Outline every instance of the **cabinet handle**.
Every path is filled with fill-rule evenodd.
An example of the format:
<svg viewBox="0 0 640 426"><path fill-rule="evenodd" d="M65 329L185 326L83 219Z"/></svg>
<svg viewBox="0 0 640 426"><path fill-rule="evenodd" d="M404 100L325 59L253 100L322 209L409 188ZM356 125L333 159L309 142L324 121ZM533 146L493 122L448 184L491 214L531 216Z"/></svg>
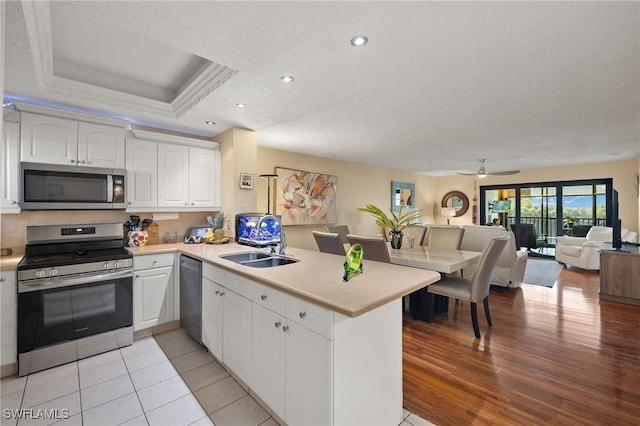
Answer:
<svg viewBox="0 0 640 426"><path fill-rule="evenodd" d="M289 331L289 327L290 326L286 325L282 327L282 331L284 332L288 332Z"/></svg>
<svg viewBox="0 0 640 426"><path fill-rule="evenodd" d="M0 282L6 282L6 278L2 277L1 279L0 277Z"/></svg>
<svg viewBox="0 0 640 426"><path fill-rule="evenodd" d="M135 277L138 278L141 276L138 274L136 274Z"/></svg>
<svg viewBox="0 0 640 426"><path fill-rule="evenodd" d="M215 295L220 295L220 291L216 290L215 293Z"/></svg>
<svg viewBox="0 0 640 426"><path fill-rule="evenodd" d="M185 206L188 206L188 203L185 203Z"/></svg>
<svg viewBox="0 0 640 426"><path fill-rule="evenodd" d="M191 206L194 206L196 204L193 202L192 201Z"/></svg>
<svg viewBox="0 0 640 426"><path fill-rule="evenodd" d="M264 295L261 295L261 300L263 300L263 301L267 299L267 295L266 294L262 294Z"/></svg>
<svg viewBox="0 0 640 426"><path fill-rule="evenodd" d="M76 160L72 159L70 160L72 164L76 162L74 161Z"/></svg>
<svg viewBox="0 0 640 426"><path fill-rule="evenodd" d="M12 206L13 205L16 205L17 203L17 201L11 201Z"/></svg>
<svg viewBox="0 0 640 426"><path fill-rule="evenodd" d="M303 311L304 312L300 312L299 315L301 319L302 319L306 318L307 314L307 313Z"/></svg>
<svg viewBox="0 0 640 426"><path fill-rule="evenodd" d="M220 296L225 296L225 292L224 291L220 291Z"/></svg>
<svg viewBox="0 0 640 426"><path fill-rule="evenodd" d="M159 261L157 260L153 260L152 263L155 264Z"/></svg>
<svg viewBox="0 0 640 426"><path fill-rule="evenodd" d="M281 322L280 321L276 321L274 325L275 325L276 328L279 328L281 326Z"/></svg>
<svg viewBox="0 0 640 426"><path fill-rule="evenodd" d="M79 161L80 164L84 164L87 162L84 160Z"/></svg>

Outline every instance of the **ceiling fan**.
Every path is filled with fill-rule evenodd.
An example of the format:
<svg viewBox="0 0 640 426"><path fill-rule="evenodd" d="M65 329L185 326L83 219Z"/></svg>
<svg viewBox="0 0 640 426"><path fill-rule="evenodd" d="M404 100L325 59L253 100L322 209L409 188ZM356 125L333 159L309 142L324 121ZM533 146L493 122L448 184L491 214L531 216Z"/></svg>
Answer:
<svg viewBox="0 0 640 426"><path fill-rule="evenodd" d="M462 175L475 175L479 177L484 177L488 175L511 175L520 173L520 170L515 170L495 172L487 172L485 165L486 160L485 158L477 160L481 163L480 167L476 173L456 173Z"/></svg>

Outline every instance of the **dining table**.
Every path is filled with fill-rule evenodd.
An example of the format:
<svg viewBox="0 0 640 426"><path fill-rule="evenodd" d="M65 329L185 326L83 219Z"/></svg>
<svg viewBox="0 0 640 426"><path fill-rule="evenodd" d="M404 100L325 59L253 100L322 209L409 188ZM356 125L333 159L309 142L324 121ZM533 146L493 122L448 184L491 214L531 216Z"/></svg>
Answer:
<svg viewBox="0 0 640 426"><path fill-rule="evenodd" d="M399 265L436 271L445 274L457 272L468 266L477 263L482 253L473 251L460 250L421 246L394 249L389 246L390 262ZM409 307L411 316L415 319L431 322L436 314L448 311L448 298L428 293L428 286L409 294Z"/></svg>

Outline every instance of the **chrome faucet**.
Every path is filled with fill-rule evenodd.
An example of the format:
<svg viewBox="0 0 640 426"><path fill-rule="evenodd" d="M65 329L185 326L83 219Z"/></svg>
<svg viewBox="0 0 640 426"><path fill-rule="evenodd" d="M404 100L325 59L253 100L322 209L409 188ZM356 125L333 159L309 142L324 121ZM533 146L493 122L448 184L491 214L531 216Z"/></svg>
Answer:
<svg viewBox="0 0 640 426"><path fill-rule="evenodd" d="M284 256L286 247L287 247L285 234L283 232L281 223L279 221L280 219L276 216L267 214L267 215L262 216L259 220L256 225L256 229L259 230L263 222L267 219L272 219L277 222L280 228L280 232L281 238L279 246L279 254ZM270 252L275 254L275 247L272 246Z"/></svg>

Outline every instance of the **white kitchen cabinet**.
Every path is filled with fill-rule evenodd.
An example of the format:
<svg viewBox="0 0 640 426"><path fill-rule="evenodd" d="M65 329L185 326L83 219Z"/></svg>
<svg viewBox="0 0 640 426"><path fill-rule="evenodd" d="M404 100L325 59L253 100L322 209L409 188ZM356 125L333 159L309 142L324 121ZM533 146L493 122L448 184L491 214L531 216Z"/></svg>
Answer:
<svg viewBox="0 0 640 426"><path fill-rule="evenodd" d="M20 208L18 203L19 197L19 154L19 142L20 124L16 122L3 121L3 127L1 157L2 170L0 173L0 186L2 193L2 197L0 203L0 207L3 214L10 213L20 213Z"/></svg>
<svg viewBox="0 0 640 426"><path fill-rule="evenodd" d="M158 207L185 208L220 207L220 182L219 151L210 149L167 143L158 143Z"/></svg>
<svg viewBox="0 0 640 426"><path fill-rule="evenodd" d="M164 207L185 208L189 206L189 147L184 145L165 143L158 143L158 207Z"/></svg>
<svg viewBox="0 0 640 426"><path fill-rule="evenodd" d="M223 340L223 362L227 365L246 383L251 383L251 356L252 352L251 341L251 301L229 289L223 291L222 297L223 301L223 318L222 322L223 328L222 336Z"/></svg>
<svg viewBox="0 0 640 426"><path fill-rule="evenodd" d="M331 311L317 306L307 309L309 303L256 283L253 297L252 360L252 388L261 399L289 424L332 424L332 343L330 339L320 335L298 323L308 321L324 330L330 329L333 321Z"/></svg>
<svg viewBox="0 0 640 426"><path fill-rule="evenodd" d="M244 381L258 397L289 425L379 425L400 424L402 420L402 323L400 298L356 317L347 317L321 306L204 262L203 267L203 342L215 356ZM250 366L248 370L244 354L250 354ZM246 308L250 302L250 313Z"/></svg>
<svg viewBox="0 0 640 426"><path fill-rule="evenodd" d="M134 256L134 265L133 297L134 309L134 331L140 330L171 321L176 320L175 306L174 253L164 253L154 255Z"/></svg>
<svg viewBox="0 0 640 426"><path fill-rule="evenodd" d="M203 343L210 351L216 357L234 371L235 374L247 384L251 382L251 300L238 292L231 290L230 287L244 293L241 289L236 288L236 284L225 279L229 275L206 263L203 266L203 316L202 327Z"/></svg>
<svg viewBox="0 0 640 426"><path fill-rule="evenodd" d="M327 425L332 424L333 417L332 402L333 398L332 387L332 355L332 341L296 323L291 322L283 326L283 331L285 335L285 375L285 403L284 420L291 425Z"/></svg>
<svg viewBox="0 0 640 426"><path fill-rule="evenodd" d="M125 149L124 128L95 123L78 121L78 138L77 161L81 166L121 169L125 169Z"/></svg>
<svg viewBox="0 0 640 426"><path fill-rule="evenodd" d="M76 165L78 140L77 137L77 121L65 118L22 112L21 117L21 161L28 162L68 165Z"/></svg>
<svg viewBox="0 0 640 426"><path fill-rule="evenodd" d="M125 157L124 128L116 126L80 121L72 119L22 111L21 116L21 161L39 163L122 169L125 167Z"/></svg>
<svg viewBox="0 0 640 426"><path fill-rule="evenodd" d="M127 138L126 143L127 197L128 207L157 207L157 192L158 188L157 171L157 143L152 141L143 140L132 138Z"/></svg>
<svg viewBox="0 0 640 426"><path fill-rule="evenodd" d="M189 147L189 207L216 207L221 205L220 190L220 165L219 151L210 149L195 147Z"/></svg>
<svg viewBox="0 0 640 426"><path fill-rule="evenodd" d="M222 360L223 356L222 349L222 304L223 300L219 294L224 288L207 278L203 277L202 286L202 342L217 359Z"/></svg>
<svg viewBox="0 0 640 426"><path fill-rule="evenodd" d="M252 304L252 388L268 406L280 416L284 417L285 356L284 352L285 334L281 329L285 321L284 317L257 303Z"/></svg>
<svg viewBox="0 0 640 426"><path fill-rule="evenodd" d="M0 291L1 300L0 313L1 317L0 322L1 327L0 334L0 365L5 365L12 364L17 362L17 274L16 270L9 270L0 272Z"/></svg>

